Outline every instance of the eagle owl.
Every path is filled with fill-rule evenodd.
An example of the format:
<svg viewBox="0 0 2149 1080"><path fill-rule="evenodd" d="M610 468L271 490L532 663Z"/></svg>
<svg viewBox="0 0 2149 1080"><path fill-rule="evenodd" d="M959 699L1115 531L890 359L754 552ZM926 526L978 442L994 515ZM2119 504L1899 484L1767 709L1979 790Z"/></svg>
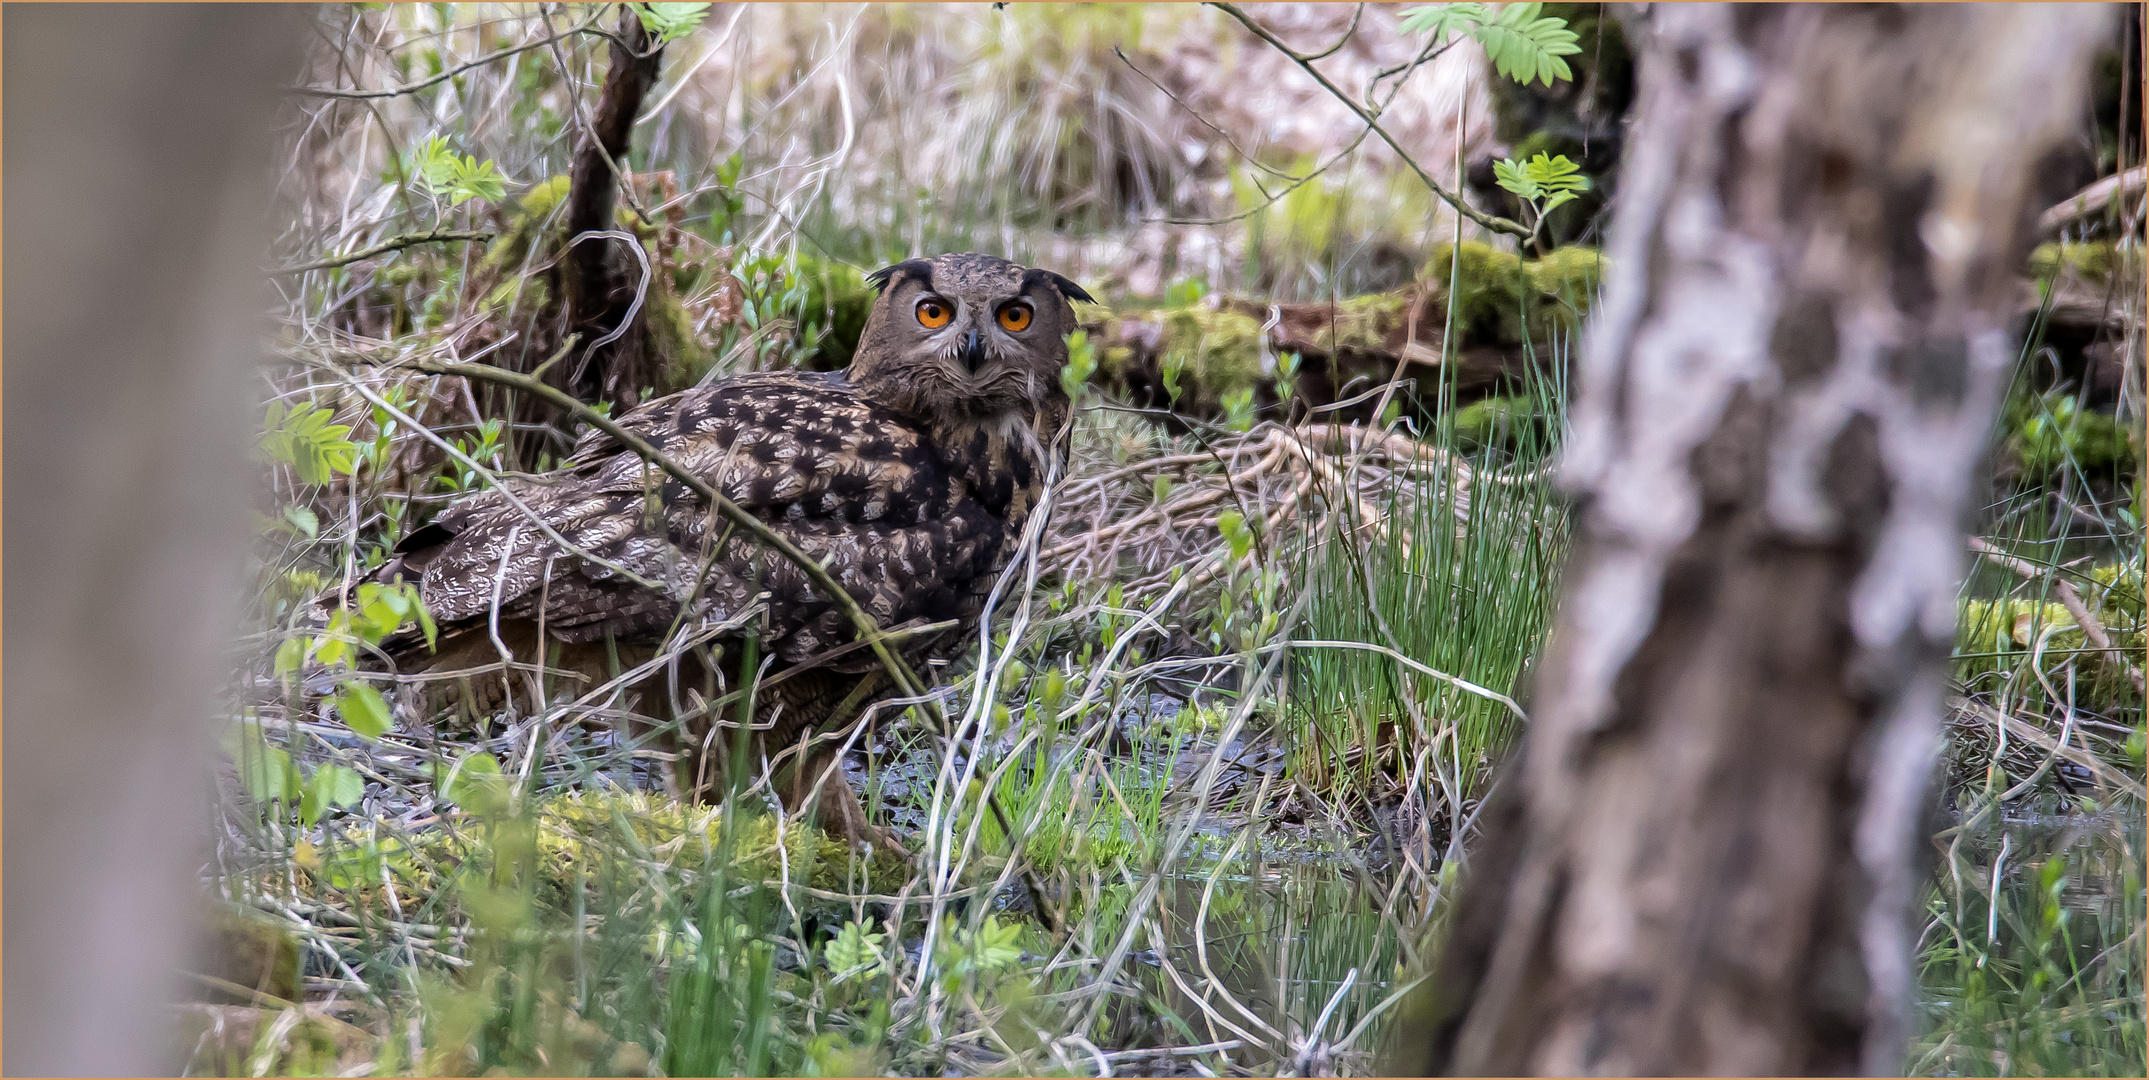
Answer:
<svg viewBox="0 0 2149 1080"><path fill-rule="evenodd" d="M954 624L906 639L898 651L914 666L937 644L961 643L1063 458L1069 403L1058 381L1075 321L1070 301L1092 302L1085 291L1061 275L981 254L953 254L895 264L868 277L879 291L850 367L842 373L770 372L744 375L647 402L618 420L822 564L883 629ZM822 825L854 841L894 842L869 824L838 770L833 739L800 751L796 745L875 688L878 667L846 616L797 567L731 527L687 487L599 430L581 436L564 467L544 475L504 477L502 487L464 497L403 541L376 579L415 581L442 633L437 652L410 637L388 650L403 670L451 671L492 664L492 672L460 683L487 707L535 690L537 668L576 681L550 696L577 696L648 659L677 624L685 634L735 623L746 613L770 664L755 721L763 760L790 757L775 779L778 795L794 811L814 796ZM714 680L697 667L686 683L671 662L630 687L644 716L686 718L670 727L679 790L703 796L714 789L709 761L730 742L680 704L680 688ZM720 631L728 679L736 679L743 628Z"/></svg>

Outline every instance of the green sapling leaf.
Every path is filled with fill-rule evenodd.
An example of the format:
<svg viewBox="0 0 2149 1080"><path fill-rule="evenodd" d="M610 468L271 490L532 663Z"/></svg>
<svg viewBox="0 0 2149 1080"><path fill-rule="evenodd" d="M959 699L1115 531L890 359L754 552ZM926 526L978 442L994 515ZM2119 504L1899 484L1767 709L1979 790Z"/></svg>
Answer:
<svg viewBox="0 0 2149 1080"><path fill-rule="evenodd" d="M349 682L333 700L339 717L353 732L368 740L376 740L392 728L390 709L378 690L362 682Z"/></svg>

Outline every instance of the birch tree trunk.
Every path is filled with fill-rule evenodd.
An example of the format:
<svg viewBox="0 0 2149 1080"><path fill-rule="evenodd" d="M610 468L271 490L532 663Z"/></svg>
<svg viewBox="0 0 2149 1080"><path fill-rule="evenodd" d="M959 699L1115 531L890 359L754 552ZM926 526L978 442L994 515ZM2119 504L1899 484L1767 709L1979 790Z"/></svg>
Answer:
<svg viewBox="0 0 2149 1080"><path fill-rule="evenodd" d="M1762 6L1658 5L1635 35L1644 53L1641 99L1611 235L1609 287L1587 341L1564 484L1577 502L1578 540L1520 762L1500 783L1414 1043L1400 1046L1391 1069L1479 1074L1880 1074L1900 1070L1912 983L1921 814L1934 755L1972 492L2016 348L2007 326L2014 279L2041 206L2040 159L2082 114L2088 60L2112 26L2107 8L2023 5Z"/></svg>
<svg viewBox="0 0 2149 1080"><path fill-rule="evenodd" d="M274 113L278 90L299 70L306 22L294 8L200 5L56 5L5 10L6 178L5 636L5 1071L11 1075L154 1075L175 1069L171 1003L181 992L178 969L206 967L194 948L200 869L211 853L205 815L214 694L226 671L248 544L246 442L259 423L248 371L261 360Z"/></svg>

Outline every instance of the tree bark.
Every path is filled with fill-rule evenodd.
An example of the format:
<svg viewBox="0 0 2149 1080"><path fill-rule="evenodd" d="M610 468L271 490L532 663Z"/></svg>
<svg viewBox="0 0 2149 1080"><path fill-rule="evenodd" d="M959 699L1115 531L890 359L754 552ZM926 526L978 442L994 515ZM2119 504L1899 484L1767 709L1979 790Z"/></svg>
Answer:
<svg viewBox="0 0 2149 1080"><path fill-rule="evenodd" d="M632 128L645 97L659 75L663 48L646 32L631 5L622 5L618 37L610 46L608 71L596 111L572 168L566 215L568 239L593 231L615 230L618 189L631 143ZM600 341L629 316L640 281L641 264L623 251L624 240L594 237L575 245L568 253L570 327L585 344ZM653 384L656 366L647 355L646 338L638 324L612 342L572 359L564 388L586 403L609 397L630 405L639 391Z"/></svg>
<svg viewBox="0 0 2149 1080"><path fill-rule="evenodd" d="M2081 114L2088 61L2111 25L2106 9L2028 5L1773 6L1659 5L1634 35L1644 54L1641 97L1608 254L1609 287L1586 342L1564 484L1577 503L1578 539L1521 758L1501 781L1429 995L1389 1065L1394 1071L1501 1075L1890 1073L1900 1070L1912 984L1920 818L1935 749L1973 488L2015 351L2008 329L2018 268L2042 206L2040 162Z"/></svg>
<svg viewBox="0 0 2149 1080"><path fill-rule="evenodd" d="M246 444L260 422L248 369L263 358L269 188L277 88L299 71L306 20L290 7L52 5L5 10L6 305L5 1000L5 1071L11 1075L154 1075L171 1073L179 967L208 968L195 949L201 866L212 856L204 814L214 736L209 704L226 671L248 544Z"/></svg>

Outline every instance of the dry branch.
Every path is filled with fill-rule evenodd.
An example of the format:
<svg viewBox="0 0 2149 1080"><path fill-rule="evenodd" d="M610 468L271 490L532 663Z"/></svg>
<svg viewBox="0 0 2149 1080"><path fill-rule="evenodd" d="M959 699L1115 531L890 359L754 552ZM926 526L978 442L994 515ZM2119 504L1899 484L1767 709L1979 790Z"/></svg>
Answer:
<svg viewBox="0 0 2149 1080"><path fill-rule="evenodd" d="M503 49L445 70L439 74L415 83L378 90L362 90L300 85L291 89L290 93L301 96L351 100L383 99L413 93L442 83L471 70L584 33L604 33L594 29L594 18L568 30L531 42Z"/></svg>
<svg viewBox="0 0 2149 1080"><path fill-rule="evenodd" d="M2055 233L2075 221L2101 213L2116 203L2122 205L2128 200L2137 198L2149 189L2149 166L2137 166L2131 169L2104 178L2089 185L2075 195L2045 210L2039 217L2038 228L2041 233Z"/></svg>
<svg viewBox="0 0 2149 1080"><path fill-rule="evenodd" d="M2068 612L2085 634L2100 660L2117 666L2138 691L2149 697L2149 688L2141 671L2125 659L2125 651L2115 647L2107 630L2071 584L2062 578L2022 559L2009 555L1984 539L1972 536L1969 540L1970 548L1992 563L2007 569L2029 581L2049 580L2054 596Z"/></svg>
<svg viewBox="0 0 2149 1080"><path fill-rule="evenodd" d="M328 257L313 262L277 268L269 272L273 276L282 276L338 267L394 251L430 243L461 242L484 242L492 240L494 233L474 230L438 230L422 234L404 234L349 254Z"/></svg>
<svg viewBox="0 0 2149 1080"><path fill-rule="evenodd" d="M1436 195L1474 223L1493 232L1504 233L1527 241L1533 234L1533 230L1509 219L1484 213L1471 206L1459 195L1438 182L1379 124L1377 118L1336 86L1311 63L1315 56L1298 53L1232 3L1215 3L1215 7L1223 11L1289 58L1319 83L1322 88L1348 107L1372 132L1378 135L1421 180Z"/></svg>

